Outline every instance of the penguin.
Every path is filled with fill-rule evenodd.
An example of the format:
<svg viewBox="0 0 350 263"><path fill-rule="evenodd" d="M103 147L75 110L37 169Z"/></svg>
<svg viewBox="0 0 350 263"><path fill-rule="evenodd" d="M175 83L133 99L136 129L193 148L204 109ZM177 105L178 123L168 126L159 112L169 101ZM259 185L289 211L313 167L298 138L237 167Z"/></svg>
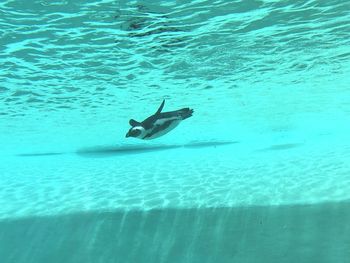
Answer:
<svg viewBox="0 0 350 263"><path fill-rule="evenodd" d="M192 116L193 112L193 109L187 108L180 109L175 111L167 112L162 112L165 103L165 99L163 101L158 109L155 114L152 115L141 122L136 121L133 119L129 119L129 124L132 126L126 134L126 138L132 137L144 140L149 140L157 138L162 136L166 134L172 130L177 126L178 126L180 122Z"/></svg>

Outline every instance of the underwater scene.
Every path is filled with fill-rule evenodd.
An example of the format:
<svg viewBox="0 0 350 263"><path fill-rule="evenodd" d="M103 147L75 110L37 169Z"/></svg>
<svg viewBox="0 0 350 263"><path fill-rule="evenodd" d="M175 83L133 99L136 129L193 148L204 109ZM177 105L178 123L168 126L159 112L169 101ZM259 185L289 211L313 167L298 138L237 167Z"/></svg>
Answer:
<svg viewBox="0 0 350 263"><path fill-rule="evenodd" d="M232 0L207 1L203 0L34 0L30 1L2 0L0 7L0 263L136 263L140 262L171 263L212 263L350 262L350 1L338 0Z"/></svg>

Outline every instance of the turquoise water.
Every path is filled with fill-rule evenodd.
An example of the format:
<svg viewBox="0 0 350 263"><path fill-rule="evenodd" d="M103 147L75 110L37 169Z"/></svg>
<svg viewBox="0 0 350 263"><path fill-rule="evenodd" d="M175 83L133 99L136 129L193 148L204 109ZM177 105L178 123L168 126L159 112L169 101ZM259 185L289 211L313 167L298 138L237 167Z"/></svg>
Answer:
<svg viewBox="0 0 350 263"><path fill-rule="evenodd" d="M327 1L108 1L6 1L0 4L0 262L312 262L347 262L350 249L350 111L350 2L341 0ZM195 114L166 136L150 141L143 141L125 137L130 117L141 121L155 112L165 98L165 112L191 106Z"/></svg>

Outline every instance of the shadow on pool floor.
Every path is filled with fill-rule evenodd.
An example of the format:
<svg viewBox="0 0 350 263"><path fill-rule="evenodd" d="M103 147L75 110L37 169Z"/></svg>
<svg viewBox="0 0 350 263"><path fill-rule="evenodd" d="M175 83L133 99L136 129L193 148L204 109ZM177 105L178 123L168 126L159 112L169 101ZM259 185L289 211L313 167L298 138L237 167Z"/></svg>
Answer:
<svg viewBox="0 0 350 263"><path fill-rule="evenodd" d="M192 142L187 144L181 145L149 145L145 144L139 145L130 145L108 146L95 146L78 149L75 153L80 156L85 157L100 157L117 156L121 156L133 154L140 154L144 153L162 151L181 148L196 149L207 148L212 147L216 148L216 147L235 144L240 142L234 141L216 141L212 142ZM54 156L68 154L63 152L48 152L46 153L25 153L15 155L21 157L33 157Z"/></svg>
<svg viewBox="0 0 350 263"><path fill-rule="evenodd" d="M35 217L0 221L0 258L2 263L63 263L86 263L147 262L152 263L164 262L168 263L189 262L193 263L213 262L217 263L246 262L256 263L263 262L275 263L286 262L347 262L350 249L350 202L335 202L311 205L248 207L223 208L179 209L166 209L146 211L116 211L81 213L48 217Z"/></svg>
<svg viewBox="0 0 350 263"><path fill-rule="evenodd" d="M239 142L233 141L217 141L215 142L194 142L182 145L149 145L145 144L141 145L132 145L110 146L100 146L84 148L77 151L77 154L84 157L98 157L113 156L135 154L140 154L150 152L165 151L163 150L177 149L181 148L196 149L222 146L235 144Z"/></svg>

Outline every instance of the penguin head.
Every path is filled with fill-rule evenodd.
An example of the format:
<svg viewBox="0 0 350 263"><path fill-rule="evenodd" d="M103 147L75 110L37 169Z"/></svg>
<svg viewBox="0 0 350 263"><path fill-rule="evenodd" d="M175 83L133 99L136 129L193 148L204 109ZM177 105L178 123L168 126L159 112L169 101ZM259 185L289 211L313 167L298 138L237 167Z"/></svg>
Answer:
<svg viewBox="0 0 350 263"><path fill-rule="evenodd" d="M139 138L137 137L142 137L142 134L143 136L145 130L144 129L142 126L137 126L130 128L127 134L126 133L126 138L130 137Z"/></svg>

